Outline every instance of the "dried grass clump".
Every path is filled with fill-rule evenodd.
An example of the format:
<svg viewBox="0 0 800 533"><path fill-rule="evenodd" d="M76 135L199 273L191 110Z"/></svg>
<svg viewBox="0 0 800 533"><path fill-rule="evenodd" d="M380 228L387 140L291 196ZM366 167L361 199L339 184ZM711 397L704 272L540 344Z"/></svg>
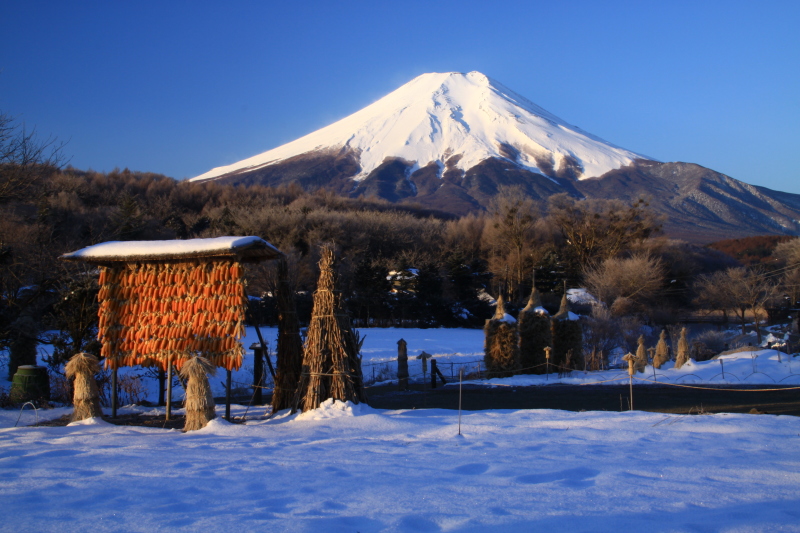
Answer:
<svg viewBox="0 0 800 533"><path fill-rule="evenodd" d="M648 360L647 359L647 352L645 346L645 340L642 334L638 339L638 345L636 354L635 365L635 370L640 373L644 372L646 368Z"/></svg>
<svg viewBox="0 0 800 533"><path fill-rule="evenodd" d="M559 312L554 316L551 323L553 346L553 358L551 362L559 368L559 372L565 372L571 370L584 368L583 347L583 334L581 325L578 320L572 320L570 316L570 306L565 291Z"/></svg>
<svg viewBox="0 0 800 533"><path fill-rule="evenodd" d="M272 398L272 408L274 412L290 408L294 398L302 370L303 350L299 320L297 314L294 293L289 282L288 264L284 256L278 260L278 282L276 294L278 317L277 367L275 379L275 385Z"/></svg>
<svg viewBox="0 0 800 533"><path fill-rule="evenodd" d="M74 410L70 419L72 422L102 416L102 412L99 399L99 391L94 376L101 371L98 359L93 355L85 353L78 353L72 357L65 366L66 375L68 379L74 379L73 396Z"/></svg>
<svg viewBox="0 0 800 533"><path fill-rule="evenodd" d="M519 314L518 322L520 364L522 373L533 374L544 374L546 370L546 357L544 348L552 345L552 335L549 315L542 309L540 295L534 286L527 305Z"/></svg>
<svg viewBox="0 0 800 533"><path fill-rule="evenodd" d="M685 364L689 361L689 346L688 341L686 335L686 329L685 327L681 329L680 338L678 342L678 346L676 359L675 364L675 368L679 369Z"/></svg>
<svg viewBox="0 0 800 533"><path fill-rule="evenodd" d="M213 394L209 383L208 375L216 375L216 368L204 357L196 356L187 360L180 370L181 377L186 380L186 387L184 404L186 416L184 431L200 430L216 417Z"/></svg>
<svg viewBox="0 0 800 533"><path fill-rule="evenodd" d="M293 410L302 407L303 412L317 408L325 400L330 398L358 403L366 401L359 355L362 341L352 328L350 320L342 306L341 296L335 289L334 252L328 244L321 249L320 276L314 298L312 315L303 352L303 361L300 380L293 404Z"/></svg>
<svg viewBox="0 0 800 533"><path fill-rule="evenodd" d="M516 325L507 321L502 296L497 299L497 308L495 316L486 322L484 329L485 335L485 356L484 360L488 378L513 376L520 366L519 341Z"/></svg>
<svg viewBox="0 0 800 533"><path fill-rule="evenodd" d="M655 349L655 354L653 360L653 365L656 369L660 369L663 364L669 361L669 351L666 339L667 333L663 328L660 334L659 339Z"/></svg>

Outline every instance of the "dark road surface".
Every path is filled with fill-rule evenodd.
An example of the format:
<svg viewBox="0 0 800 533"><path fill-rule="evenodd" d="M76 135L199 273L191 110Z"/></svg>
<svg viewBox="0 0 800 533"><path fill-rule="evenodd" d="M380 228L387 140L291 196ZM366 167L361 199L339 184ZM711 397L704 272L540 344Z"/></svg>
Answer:
<svg viewBox="0 0 800 533"><path fill-rule="evenodd" d="M638 410L669 413L716 413L720 412L747 413L754 409L762 413L800 416L800 389L783 388L777 391L764 389L779 389L775 386L748 386L715 387L709 390L654 385L650 386L633 386L634 409ZM557 385L522 387L501 387L463 386L462 407L466 410L499 409L558 409L575 411L590 410L618 411L629 409L630 388L626 385ZM434 388L413 383L411 391L398 391L396 385L385 385L367 388L370 406L383 409L441 408L458 409L458 385Z"/></svg>

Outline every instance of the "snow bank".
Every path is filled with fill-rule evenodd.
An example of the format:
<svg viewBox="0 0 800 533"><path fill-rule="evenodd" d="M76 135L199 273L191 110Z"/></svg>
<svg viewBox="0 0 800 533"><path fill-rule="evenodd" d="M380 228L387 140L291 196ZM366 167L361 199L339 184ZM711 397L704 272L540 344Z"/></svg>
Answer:
<svg viewBox="0 0 800 533"><path fill-rule="evenodd" d="M242 425L216 419L205 430L184 434L176 430L89 423L60 427L0 428L0 497L3 503L3 528L12 531L249 531L471 532L497 530L507 532L560 531L800 531L800 458L796 455L800 417L726 414L698 416L632 413L501 410L463 413L459 437L457 412L441 410L371 411L362 417L351 406L331 404L315 412L337 416L278 417ZM241 414L245 408L234 405L234 413Z"/></svg>

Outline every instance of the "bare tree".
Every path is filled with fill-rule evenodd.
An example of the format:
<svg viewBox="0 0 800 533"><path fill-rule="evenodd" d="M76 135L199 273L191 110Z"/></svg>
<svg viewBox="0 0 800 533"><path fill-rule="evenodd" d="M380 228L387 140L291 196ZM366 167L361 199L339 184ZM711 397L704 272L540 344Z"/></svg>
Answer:
<svg viewBox="0 0 800 533"><path fill-rule="evenodd" d="M24 199L34 194L39 190L42 179L64 163L62 152L64 144L51 137L43 140L38 139L35 130L27 131L24 126L18 126L8 114L0 112L0 204L13 200Z"/></svg>
<svg viewBox="0 0 800 533"><path fill-rule="evenodd" d="M791 306L796 306L800 297L800 238L796 238L779 244L774 250L773 255L781 264L783 273L782 282L784 288L791 301Z"/></svg>
<svg viewBox="0 0 800 533"><path fill-rule="evenodd" d="M610 307L620 298L625 298L639 304L645 304L656 295L662 289L664 281L664 268L660 259L643 254L639 254L626 258L608 258L598 265L584 270L584 278L586 285L590 292Z"/></svg>
<svg viewBox="0 0 800 533"><path fill-rule="evenodd" d="M550 197L550 216L561 231L574 270L578 271L585 267L615 256L628 249L632 244L643 241L660 230L660 223L656 215L648 207L648 203L642 198L629 206L618 200L577 200L564 193Z"/></svg>
<svg viewBox="0 0 800 533"><path fill-rule="evenodd" d="M491 219L484 232L484 238L488 241L489 247L493 248L506 254L506 266L511 266L512 277L509 281L508 291L510 295L523 283L523 265L526 255L525 251L533 239L533 230L536 220L536 209L532 200L518 187L501 188L499 194L493 199L490 207Z"/></svg>
<svg viewBox="0 0 800 533"><path fill-rule="evenodd" d="M763 315L764 306L774 299L777 293L776 287L762 268L749 269L742 267L725 269L725 271L703 278L698 283L698 299L716 308L730 308L735 312L740 321L743 335L746 331L746 317L749 310L753 314L758 343L762 343L762 336L760 328L760 321Z"/></svg>

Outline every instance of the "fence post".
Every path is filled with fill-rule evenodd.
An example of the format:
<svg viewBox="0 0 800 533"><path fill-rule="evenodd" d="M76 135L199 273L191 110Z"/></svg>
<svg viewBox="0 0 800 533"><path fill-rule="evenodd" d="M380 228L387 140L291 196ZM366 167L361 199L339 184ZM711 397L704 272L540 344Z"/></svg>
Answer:
<svg viewBox="0 0 800 533"><path fill-rule="evenodd" d="M397 342L398 346L398 365L397 369L398 385L399 390L403 391L408 389L408 381L409 377L407 349L407 342L402 338Z"/></svg>
<svg viewBox="0 0 800 533"><path fill-rule="evenodd" d="M431 358L430 362L431 366L431 389L435 389L437 385L436 383L437 379L437 363L435 359Z"/></svg>
<svg viewBox="0 0 800 533"><path fill-rule="evenodd" d="M630 352L624 356L623 360L628 362L629 385L630 389L630 410L633 410L633 396L632 379L635 371L634 364L636 357Z"/></svg>

